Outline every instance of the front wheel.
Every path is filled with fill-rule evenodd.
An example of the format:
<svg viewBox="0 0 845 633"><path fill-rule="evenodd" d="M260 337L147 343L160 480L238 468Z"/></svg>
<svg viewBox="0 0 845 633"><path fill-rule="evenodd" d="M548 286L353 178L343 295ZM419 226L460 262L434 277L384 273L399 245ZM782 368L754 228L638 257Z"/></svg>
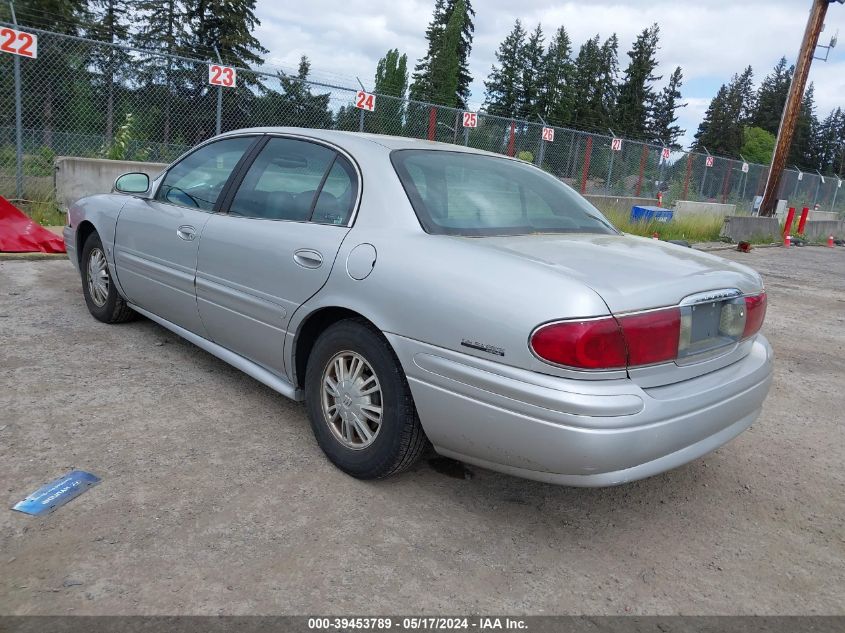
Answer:
<svg viewBox="0 0 845 633"><path fill-rule="evenodd" d="M392 349L379 331L362 319L348 319L332 325L317 340L308 361L305 383L308 415L318 443L329 459L344 472L361 479L383 478L407 469L414 464L427 446L427 440L420 424L406 378Z"/></svg>
<svg viewBox="0 0 845 633"><path fill-rule="evenodd" d="M137 315L126 303L117 290L112 280L111 273L101 240L97 233L92 233L87 239L83 247L81 265L84 298L90 313L97 319L106 323L116 323L130 320Z"/></svg>

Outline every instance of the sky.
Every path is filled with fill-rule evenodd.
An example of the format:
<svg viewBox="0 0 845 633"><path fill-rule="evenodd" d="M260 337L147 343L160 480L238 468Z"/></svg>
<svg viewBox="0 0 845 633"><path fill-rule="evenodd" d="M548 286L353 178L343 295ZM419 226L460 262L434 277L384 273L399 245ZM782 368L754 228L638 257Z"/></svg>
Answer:
<svg viewBox="0 0 845 633"><path fill-rule="evenodd" d="M684 75L683 100L688 105L679 111L679 123L686 131L680 142L688 146L717 88L750 63L758 83L784 55L791 63L795 60L812 0L705 0L693 1L597 0L574 2L547 0L474 0L475 33L469 67L474 78L469 106L476 110L484 102L484 84L498 47L518 17L528 31L541 22L547 41L559 26L565 26L573 42L574 55L583 42L598 33L603 39L616 32L620 40L620 70L624 71L628 61L627 51L637 34L656 21L661 28L658 74L667 78L675 66L681 66ZM274 0L257 0L257 15L262 23L255 35L270 52L265 56L270 64L295 70L303 53L311 60L312 78L351 87L357 85L356 76L371 90L377 61L393 47L408 55L410 69L426 51L424 32L431 18L434 0L309 0L296 4ZM832 3L819 44L826 44L841 28L842 44L831 50L828 62L814 61L809 80L815 83L817 114L821 119L833 108L845 105L845 5Z"/></svg>

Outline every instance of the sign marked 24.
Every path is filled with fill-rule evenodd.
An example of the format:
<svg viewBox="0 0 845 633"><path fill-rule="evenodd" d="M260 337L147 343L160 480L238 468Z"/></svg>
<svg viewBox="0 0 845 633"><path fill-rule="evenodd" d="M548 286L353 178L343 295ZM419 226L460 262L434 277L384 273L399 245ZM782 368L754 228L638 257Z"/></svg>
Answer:
<svg viewBox="0 0 845 633"><path fill-rule="evenodd" d="M33 34L4 27L0 29L0 51L29 58L37 59L37 36Z"/></svg>
<svg viewBox="0 0 845 633"><path fill-rule="evenodd" d="M225 87L236 87L236 69L232 67L224 66L216 64L209 64L209 83L213 85Z"/></svg>
<svg viewBox="0 0 845 633"><path fill-rule="evenodd" d="M375 110L375 95L361 90L356 92L355 107L360 109L369 111L371 112Z"/></svg>

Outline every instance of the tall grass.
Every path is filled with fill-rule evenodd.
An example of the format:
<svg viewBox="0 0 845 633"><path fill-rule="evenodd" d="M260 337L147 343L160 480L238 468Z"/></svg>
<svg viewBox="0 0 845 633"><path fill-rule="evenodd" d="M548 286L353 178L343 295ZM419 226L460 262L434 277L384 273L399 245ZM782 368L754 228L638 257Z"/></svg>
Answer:
<svg viewBox="0 0 845 633"><path fill-rule="evenodd" d="M651 237L655 234L662 240L685 240L691 243L698 242L712 242L720 240L720 232L724 222L722 218L710 215L690 216L674 219L668 222L661 222L657 220L633 222L630 218L630 212L623 212L616 210L610 210L604 214L616 228L623 232L635 235Z"/></svg>

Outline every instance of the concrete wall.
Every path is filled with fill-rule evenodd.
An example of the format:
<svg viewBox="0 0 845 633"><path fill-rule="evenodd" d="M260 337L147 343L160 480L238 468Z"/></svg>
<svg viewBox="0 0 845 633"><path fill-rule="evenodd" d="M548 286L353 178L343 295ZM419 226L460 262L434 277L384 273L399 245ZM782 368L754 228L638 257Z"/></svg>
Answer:
<svg viewBox="0 0 845 633"><path fill-rule="evenodd" d="M631 197L627 197L600 195L584 195L585 198L602 211L618 211L630 213L632 206L657 206L657 198Z"/></svg>
<svg viewBox="0 0 845 633"><path fill-rule="evenodd" d="M808 214L808 221L835 221L839 220L839 214L835 212L810 210ZM796 214L800 219L800 214L796 209Z"/></svg>
<svg viewBox="0 0 845 633"><path fill-rule="evenodd" d="M808 239L823 238L827 238L830 234L837 238L845 238L845 221L833 220L808 220L805 226L804 234Z"/></svg>
<svg viewBox="0 0 845 633"><path fill-rule="evenodd" d="M89 158L57 157L55 161L55 185L56 199L59 207L65 210L77 200L83 197L99 193L107 193L111 191L115 179L123 173L132 172L142 172L154 177L165 168L167 164Z"/></svg>
<svg viewBox="0 0 845 633"><path fill-rule="evenodd" d="M733 216L736 212L736 204L723 204L707 202L700 202L681 200L677 200L674 208L675 218L706 215L714 217L720 217Z"/></svg>
<svg viewBox="0 0 845 633"><path fill-rule="evenodd" d="M780 223L776 217L742 216L726 216L720 236L729 238L734 242L750 240L762 240L779 241Z"/></svg>

